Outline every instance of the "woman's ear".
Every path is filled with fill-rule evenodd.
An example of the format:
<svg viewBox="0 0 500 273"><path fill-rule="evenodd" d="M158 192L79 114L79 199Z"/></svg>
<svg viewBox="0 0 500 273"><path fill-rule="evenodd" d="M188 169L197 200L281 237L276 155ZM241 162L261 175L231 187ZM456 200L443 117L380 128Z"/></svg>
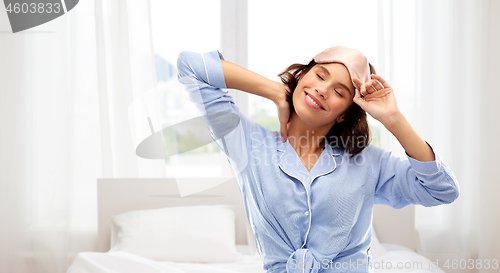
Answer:
<svg viewBox="0 0 500 273"><path fill-rule="evenodd" d="M336 123L340 123L346 120L344 118L345 114L344 114L340 116L339 116L336 121L338 122Z"/></svg>

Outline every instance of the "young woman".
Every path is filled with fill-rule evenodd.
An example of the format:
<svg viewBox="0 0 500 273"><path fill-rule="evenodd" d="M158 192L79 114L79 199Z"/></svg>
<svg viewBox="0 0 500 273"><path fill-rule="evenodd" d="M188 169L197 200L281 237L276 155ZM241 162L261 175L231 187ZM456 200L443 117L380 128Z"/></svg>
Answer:
<svg viewBox="0 0 500 273"><path fill-rule="evenodd" d="M385 204L397 209L412 204L431 206L451 203L459 197L459 187L453 174L428 143L421 139L398 109L392 88L382 77L370 74L370 66L365 56L357 50L344 47L332 47L316 55L308 65L294 64L280 74L283 83L278 83L224 60L217 50L205 54L182 51L178 59L178 80L185 85L190 100L196 104L201 113L207 115L207 125L217 137L213 140L225 153L237 175L238 184L244 200L248 220L254 231L257 249L268 272L371 272L371 226L373 204ZM237 89L270 99L276 104L282 132L271 132L242 115L225 88ZM379 121L397 138L405 150L409 160L402 160L389 152L369 144L369 131L366 112ZM220 112L239 117L239 122L235 129L228 133L223 121L214 119L214 114Z"/></svg>

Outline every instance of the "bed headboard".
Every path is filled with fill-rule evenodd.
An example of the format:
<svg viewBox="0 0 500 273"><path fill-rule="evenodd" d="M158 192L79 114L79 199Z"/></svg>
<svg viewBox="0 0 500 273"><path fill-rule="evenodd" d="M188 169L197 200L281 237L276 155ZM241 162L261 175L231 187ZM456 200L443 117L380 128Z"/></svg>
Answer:
<svg viewBox="0 0 500 273"><path fill-rule="evenodd" d="M110 248L111 224L111 216L133 210L152 209L174 206L209 205L226 204L234 205L236 217L236 245L247 244L247 225L249 229L242 197L235 178L199 193L183 197L180 196L175 178L103 178L97 179L98 201L98 251L107 252ZM397 210L387 206L375 205L374 210L374 227L380 242L396 244L415 249L414 204ZM194 182L211 183L221 180L218 178L192 178Z"/></svg>

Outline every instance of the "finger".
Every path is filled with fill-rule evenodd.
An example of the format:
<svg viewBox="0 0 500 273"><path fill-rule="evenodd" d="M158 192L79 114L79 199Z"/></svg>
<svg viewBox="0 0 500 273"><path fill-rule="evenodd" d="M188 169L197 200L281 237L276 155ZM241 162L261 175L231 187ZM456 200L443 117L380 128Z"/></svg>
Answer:
<svg viewBox="0 0 500 273"><path fill-rule="evenodd" d="M286 123L282 123L280 127L281 137L282 142L286 142L287 136L287 125Z"/></svg>
<svg viewBox="0 0 500 273"><path fill-rule="evenodd" d="M378 81L379 81L384 88L391 88L391 87L381 76L374 74L371 75L371 76Z"/></svg>
<svg viewBox="0 0 500 273"><path fill-rule="evenodd" d="M382 93L381 97L384 97L388 95L394 91L391 89L385 89L386 91Z"/></svg>
<svg viewBox="0 0 500 273"><path fill-rule="evenodd" d="M281 132L281 140L282 142L286 142L287 138L287 136L286 132Z"/></svg>
<svg viewBox="0 0 500 273"><path fill-rule="evenodd" d="M369 94L373 93L381 89L379 86L377 89L376 80L372 79L371 79L366 82L365 83L366 87L367 85L367 89L366 89L368 93Z"/></svg>
<svg viewBox="0 0 500 273"><path fill-rule="evenodd" d="M375 87L373 83L373 82L368 86L367 90L369 94L373 93L377 91L378 91Z"/></svg>
<svg viewBox="0 0 500 273"><path fill-rule="evenodd" d="M362 84L361 87L360 91L360 95L366 96L368 93L366 90L366 84Z"/></svg>
<svg viewBox="0 0 500 273"><path fill-rule="evenodd" d="M354 78L353 80L359 88L361 96L363 96L360 98L362 98L368 94L371 93L367 91L367 88L370 86L366 83L362 83L358 78ZM355 87L356 89L356 86Z"/></svg>
<svg viewBox="0 0 500 273"><path fill-rule="evenodd" d="M374 79L373 80L372 86L375 87L376 90L380 90L385 88L378 80Z"/></svg>
<svg viewBox="0 0 500 273"><path fill-rule="evenodd" d="M361 88L362 82L357 78L353 78L353 82L355 83L355 89L358 88L358 89Z"/></svg>
<svg viewBox="0 0 500 273"><path fill-rule="evenodd" d="M392 89L381 89L383 90L378 90L382 92L378 92L378 93L372 95L372 94L366 96L365 99L366 102L375 101L382 99L391 93L392 93Z"/></svg>
<svg viewBox="0 0 500 273"><path fill-rule="evenodd" d="M355 95L353 99L353 102L357 104L358 104L363 110L366 103L365 100L361 97L361 93L356 87L355 91Z"/></svg>

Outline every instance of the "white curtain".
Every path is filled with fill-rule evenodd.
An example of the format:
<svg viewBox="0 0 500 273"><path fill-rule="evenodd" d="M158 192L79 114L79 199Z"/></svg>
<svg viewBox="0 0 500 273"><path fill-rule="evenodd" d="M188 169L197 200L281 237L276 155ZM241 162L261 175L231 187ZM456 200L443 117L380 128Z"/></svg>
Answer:
<svg viewBox="0 0 500 273"><path fill-rule="evenodd" d="M97 69L96 73L98 80L100 122L103 168L103 177L165 177L165 162L161 160L151 160L138 157L134 152L139 143L152 134L152 130L157 133L162 127L159 105L159 96L156 86L155 64L151 32L150 7L149 1L119 0L95 0L95 25L96 45Z"/></svg>
<svg viewBox="0 0 500 273"><path fill-rule="evenodd" d="M497 119L500 115L497 99L497 76L500 72L500 2L483 0L429 0L421 1L413 0L401 1L379 0L379 31L380 61L379 74L385 75L395 90L399 107L420 135L431 144L455 173L461 190L459 199L451 204L428 208L416 206L416 228L419 239L417 250L440 265L447 272L493 272L494 259L500 260L500 200L497 195L500 191L500 178L496 174L500 161L496 155L500 150L500 123ZM401 155L405 155L397 140L386 131L383 145ZM448 260L450 268L445 267ZM489 260L490 268L486 269Z"/></svg>
<svg viewBox="0 0 500 273"><path fill-rule="evenodd" d="M0 121L2 126L0 136L0 273L65 272L77 253L83 251L97 251L97 212L96 179L102 177L163 177L165 163L160 160L139 159L135 154L135 148L142 138L151 133L147 117L151 118L152 124L156 131L160 130L158 113L153 102L156 80L150 30L149 1L80 1L76 7L65 15L38 27L15 34L9 33L10 26L3 4L0 10Z"/></svg>

